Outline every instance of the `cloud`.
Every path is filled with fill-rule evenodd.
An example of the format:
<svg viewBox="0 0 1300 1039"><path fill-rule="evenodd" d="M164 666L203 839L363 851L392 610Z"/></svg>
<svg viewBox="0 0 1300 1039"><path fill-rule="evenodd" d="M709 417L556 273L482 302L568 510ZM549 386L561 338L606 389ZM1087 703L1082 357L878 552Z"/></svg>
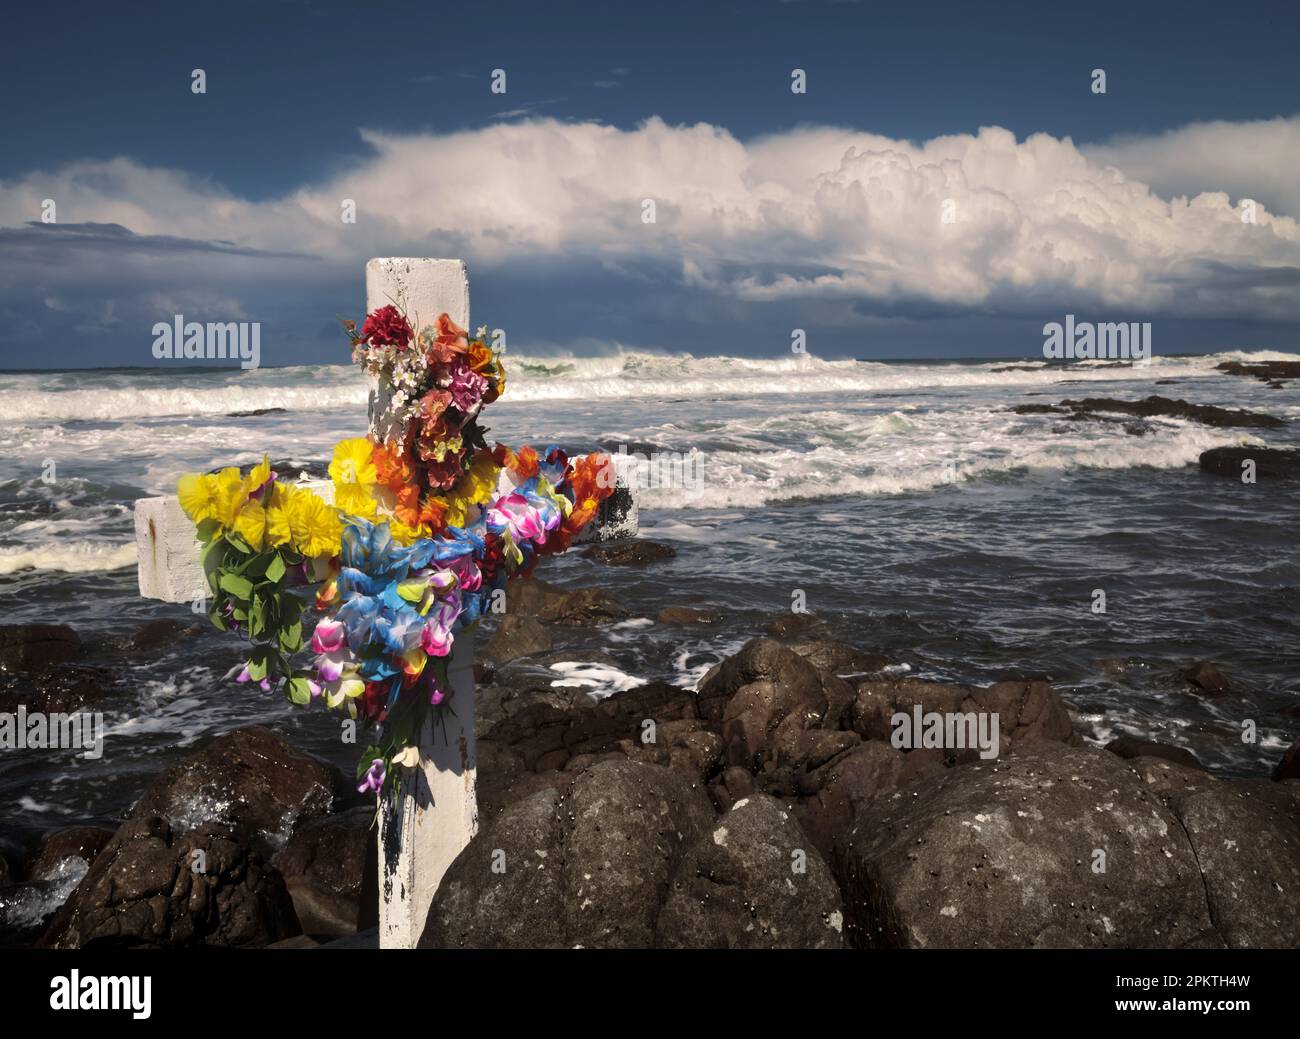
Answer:
<svg viewBox="0 0 1300 1039"><path fill-rule="evenodd" d="M601 124L534 118L441 135L361 132L371 153L326 178L273 199L249 200L187 172L143 166L129 159L83 160L0 184L0 232L9 246L0 262L0 312L28 328L65 311L27 306L34 299L77 300L82 320L105 321L104 299L114 300L110 321L144 318L160 300L219 301L252 309L252 300L286 297L310 284L355 282L363 259L373 255L455 255L522 280L562 266L587 272L708 320L760 304L814 305L847 321L869 322L873 315L1020 315L1092 308L1125 320L1139 314L1291 321L1299 319L1300 197L1285 175L1300 165L1297 119L1241 124L1200 124L1157 137L1084 148L1042 133L1020 141L1000 127L913 143L840 128L808 127L745 141L713 125L671 126L654 117L629 131ZM57 201L59 225L31 226L46 198ZM1243 223L1237 204L1242 196L1260 200L1254 224ZM345 199L356 203L356 224L340 219ZM654 223L643 221L646 199L654 202Z"/></svg>

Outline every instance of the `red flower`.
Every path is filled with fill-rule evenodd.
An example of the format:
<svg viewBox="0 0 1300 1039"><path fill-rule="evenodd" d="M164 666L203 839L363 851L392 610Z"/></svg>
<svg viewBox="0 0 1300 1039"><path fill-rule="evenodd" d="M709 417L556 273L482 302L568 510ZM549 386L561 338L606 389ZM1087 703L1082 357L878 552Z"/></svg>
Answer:
<svg viewBox="0 0 1300 1039"><path fill-rule="evenodd" d="M393 305L386 305L368 315L362 329L361 338L372 346L394 346L400 350L406 349L414 337L414 331L404 315Z"/></svg>

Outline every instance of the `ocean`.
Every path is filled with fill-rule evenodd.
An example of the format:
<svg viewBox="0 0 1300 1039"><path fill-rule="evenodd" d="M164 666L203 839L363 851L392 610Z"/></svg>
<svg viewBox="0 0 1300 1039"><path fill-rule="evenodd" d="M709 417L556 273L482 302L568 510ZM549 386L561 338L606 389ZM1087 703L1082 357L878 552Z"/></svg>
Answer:
<svg viewBox="0 0 1300 1039"><path fill-rule="evenodd" d="M553 664L556 683L586 682L593 697L657 678L690 686L800 597L842 640L895 657L895 673L975 684L1028 675L1049 675L1086 737L1102 742L1124 733L1178 744L1227 774L1265 775L1300 729L1300 484L1262 481L1253 486L1198 471L1199 453L1220 445L1300 446L1296 392L1214 370L1224 360L1296 360L1296 354L1235 353L1163 358L1137 368L1093 361L1058 367L1032 361L870 362L629 354L569 360L508 356L507 395L483 414L492 440L687 458L699 481L641 490L641 537L672 544L676 557L641 568L606 566L575 553L545 561L537 576L563 584L604 584L630 608L632 619L601 629L558 633L573 659ZM335 441L366 429L366 383L350 366L306 366L257 370L103 370L0 374L0 623L65 623L89 642L125 635L160 616L207 624L187 608L138 598L131 502L172 492L181 473L270 458L320 465ZM114 663L122 689L104 701L108 748L97 762L67 752L0 755L0 831L28 833L84 823L115 824L152 777L208 737L250 723L268 724L302 747L349 768L356 748L338 744L337 717L291 708L280 698L224 678L241 657L234 639L208 630L145 657ZM1139 398L1152 394L1271 413L1294 421L1279 430L1220 429L1174 419L1089 423L1010 412L1012 406L1091 396ZM1239 692L1213 700L1190 693L1178 672L1203 658L1217 662ZM710 606L726 616L715 628L677 630L653 620L664 605ZM1257 742L1242 742L1245 721L1255 722ZM1098 588L1106 593L1106 613L1092 610Z"/></svg>

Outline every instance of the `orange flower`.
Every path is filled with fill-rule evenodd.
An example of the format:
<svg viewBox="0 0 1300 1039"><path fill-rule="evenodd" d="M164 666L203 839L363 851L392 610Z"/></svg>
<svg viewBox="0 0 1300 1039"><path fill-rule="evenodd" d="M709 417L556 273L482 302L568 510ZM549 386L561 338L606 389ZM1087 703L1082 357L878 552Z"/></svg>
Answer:
<svg viewBox="0 0 1300 1039"><path fill-rule="evenodd" d="M482 372L493 364L494 356L492 351L482 340L476 340L469 344L468 359L471 369L477 372Z"/></svg>
<svg viewBox="0 0 1300 1039"><path fill-rule="evenodd" d="M465 353L469 346L466 330L456 325L447 314L443 313L437 319L434 326L435 334L434 342L427 352L428 359L433 363L448 363L457 355Z"/></svg>

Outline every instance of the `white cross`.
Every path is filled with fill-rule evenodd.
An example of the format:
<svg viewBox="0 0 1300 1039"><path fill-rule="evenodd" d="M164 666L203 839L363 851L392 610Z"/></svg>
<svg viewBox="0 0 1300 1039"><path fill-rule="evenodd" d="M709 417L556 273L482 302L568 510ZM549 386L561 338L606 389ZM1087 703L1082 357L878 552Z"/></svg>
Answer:
<svg viewBox="0 0 1300 1039"><path fill-rule="evenodd" d="M435 731L430 717L419 737L421 761L399 784L397 811L382 811L379 836L380 946L387 948L413 948L418 943L433 896L446 870L478 829L478 816L475 792L476 760L472 634L458 634L448 668L452 689L444 724ZM174 496L138 500L135 510L140 595L169 602L191 602L206 599L209 589L200 565L194 527ZM460 327L470 328L468 277L461 260L414 258L376 258L366 264L367 312L394 302L422 327L444 312ZM605 511L581 540L631 536L637 532L638 514L627 465L618 464L618 495L623 505L613 515ZM369 430L381 436L389 432L389 386L374 379L369 395ZM334 488L328 480L303 483L330 502Z"/></svg>

